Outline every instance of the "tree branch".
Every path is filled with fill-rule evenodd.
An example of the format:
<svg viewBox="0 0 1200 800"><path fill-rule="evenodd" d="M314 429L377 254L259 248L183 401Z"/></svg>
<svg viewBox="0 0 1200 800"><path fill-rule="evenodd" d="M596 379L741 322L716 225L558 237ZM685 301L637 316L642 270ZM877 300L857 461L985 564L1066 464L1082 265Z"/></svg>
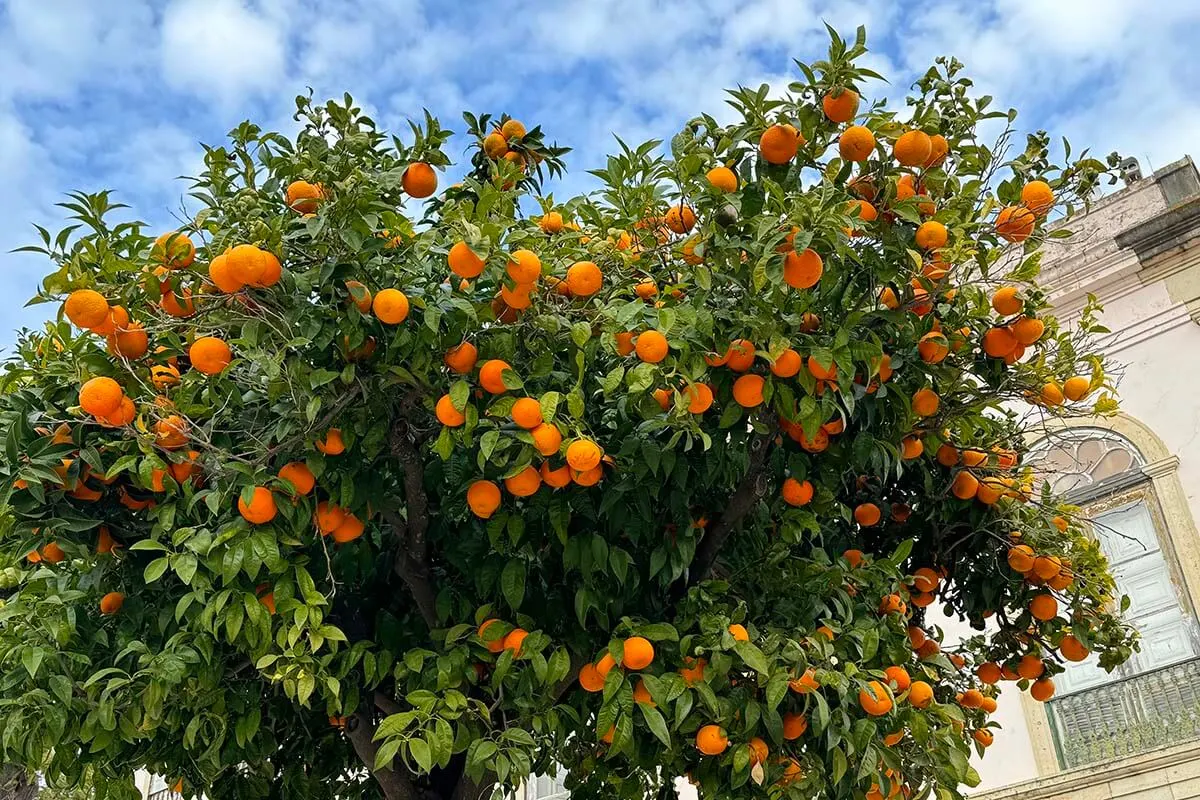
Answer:
<svg viewBox="0 0 1200 800"><path fill-rule="evenodd" d="M387 767L376 769L375 762L378 746L373 740L375 728L364 714L358 712L351 717L346 729L346 736L350 741L357 755L379 784L387 800L417 800L418 796L416 787L406 775Z"/></svg>
<svg viewBox="0 0 1200 800"><path fill-rule="evenodd" d="M746 473L730 497L724 509L708 527L697 548L687 574L676 583L673 594L678 598L686 593L687 588L703 580L709 575L724 544L733 530L754 507L767 491L763 476L763 468L774 431L752 434L748 447L750 455Z"/></svg>
<svg viewBox="0 0 1200 800"><path fill-rule="evenodd" d="M392 456L402 465L405 500L405 517L393 510L386 510L381 513L391 527L398 542L393 568L408 587L426 624L432 629L437 626L436 594L429 571L427 533L429 518L429 504L424 485L424 467L419 449L419 441L412 436L411 426L404 416L402 407L399 418L389 433L389 446Z"/></svg>
<svg viewBox="0 0 1200 800"><path fill-rule="evenodd" d="M373 702L376 707L388 715L394 715L402 712L403 710L397 702L383 693L377 691L373 693Z"/></svg>

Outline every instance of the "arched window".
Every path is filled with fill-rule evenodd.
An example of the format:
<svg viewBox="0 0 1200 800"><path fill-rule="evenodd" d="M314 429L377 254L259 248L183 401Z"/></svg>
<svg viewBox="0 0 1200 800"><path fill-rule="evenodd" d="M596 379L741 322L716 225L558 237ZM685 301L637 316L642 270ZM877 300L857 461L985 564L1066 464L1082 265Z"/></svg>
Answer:
<svg viewBox="0 0 1200 800"><path fill-rule="evenodd" d="M1177 733L1193 739L1200 726L1182 723L1179 713L1186 707L1189 716L1200 707L1200 690L1195 689L1200 667L1200 639L1194 610L1183 585L1168 528L1143 455L1133 443L1111 430L1078 426L1057 432L1033 446L1029 462L1037 475L1072 504L1078 505L1111 564L1119 595L1131 599L1124 618L1139 631L1142 650L1110 674L1099 667L1095 656L1079 664L1069 664L1065 673L1055 679L1058 693L1048 708L1062 766L1071 767L1173 741Z"/></svg>

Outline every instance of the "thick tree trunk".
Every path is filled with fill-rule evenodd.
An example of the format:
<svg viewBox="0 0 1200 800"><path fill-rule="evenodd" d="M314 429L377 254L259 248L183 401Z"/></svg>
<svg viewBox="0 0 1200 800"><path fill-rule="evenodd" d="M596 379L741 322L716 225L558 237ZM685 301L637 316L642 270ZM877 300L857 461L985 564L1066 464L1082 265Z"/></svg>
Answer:
<svg viewBox="0 0 1200 800"><path fill-rule="evenodd" d="M39 792L36 782L31 783L27 778L26 770L19 767L0 767L0 800L31 800L37 796Z"/></svg>

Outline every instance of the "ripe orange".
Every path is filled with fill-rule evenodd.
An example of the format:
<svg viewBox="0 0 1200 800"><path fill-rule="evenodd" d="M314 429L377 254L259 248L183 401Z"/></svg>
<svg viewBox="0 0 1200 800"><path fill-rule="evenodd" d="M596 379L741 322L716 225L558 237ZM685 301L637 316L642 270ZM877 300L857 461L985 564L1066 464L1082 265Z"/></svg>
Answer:
<svg viewBox="0 0 1200 800"><path fill-rule="evenodd" d="M940 404L940 399L936 392L928 388L923 388L915 392L912 398L912 406L914 413L921 417L930 417L937 413L938 408Z"/></svg>
<svg viewBox="0 0 1200 800"><path fill-rule="evenodd" d="M477 277L484 271L485 261L474 252L465 241L458 241L450 249L447 257L450 270L455 274L463 278L472 279Z"/></svg>
<svg viewBox="0 0 1200 800"><path fill-rule="evenodd" d="M1052 524L1060 531L1065 533L1069 526L1068 522L1063 516L1057 516L1052 519Z"/></svg>
<svg viewBox="0 0 1200 800"><path fill-rule="evenodd" d="M781 495L784 501L790 505L797 507L807 505L814 497L814 487L809 480L799 481L790 477L783 482L781 489Z"/></svg>
<svg viewBox="0 0 1200 800"><path fill-rule="evenodd" d="M912 167L923 165L930 158L932 151L932 142L929 135L919 130L912 130L903 134L896 140L893 150L894 157L901 165Z"/></svg>
<svg viewBox="0 0 1200 800"><path fill-rule="evenodd" d="M101 526L99 530L98 539L96 550L97 554L106 554L111 553L120 547L106 526Z"/></svg>
<svg viewBox="0 0 1200 800"><path fill-rule="evenodd" d="M724 729L717 725L709 724L701 727L697 732L695 739L695 745L703 755L714 756L722 754L728 748L728 740Z"/></svg>
<svg viewBox="0 0 1200 800"><path fill-rule="evenodd" d="M1081 400L1090 392L1091 382L1089 378L1078 376L1074 376L1064 382L1062 391L1066 399L1073 402Z"/></svg>
<svg viewBox="0 0 1200 800"><path fill-rule="evenodd" d="M472 512L477 516L483 519L490 518L499 507L501 502L501 495L499 487L493 481L480 479L473 482L467 490L467 502Z"/></svg>
<svg viewBox="0 0 1200 800"><path fill-rule="evenodd" d="M271 251L263 250L261 258L264 264L264 268L258 280L250 284L257 288L268 288L278 283L282 276L282 266L279 260Z"/></svg>
<svg viewBox="0 0 1200 800"><path fill-rule="evenodd" d="M750 369L754 361L756 352L754 343L744 339L740 339L731 344L726 354L725 365L734 372L744 372Z"/></svg>
<svg viewBox="0 0 1200 800"><path fill-rule="evenodd" d="M506 139L523 139L527 132L523 123L515 119L509 119L503 123L500 129L502 136Z"/></svg>
<svg viewBox="0 0 1200 800"><path fill-rule="evenodd" d="M807 368L811 375L818 380L835 380L837 376L838 372L836 363L832 363L827 367L823 366L816 358L810 357L807 361Z"/></svg>
<svg viewBox="0 0 1200 800"><path fill-rule="evenodd" d="M785 378L789 378L798 374L803 365L803 359L795 350L788 348L781 353L770 366L771 372L778 377Z"/></svg>
<svg viewBox="0 0 1200 800"><path fill-rule="evenodd" d="M587 297L599 291L603 282L603 277L600 268L592 261L580 261L568 268L566 276L566 283L572 295L580 297Z"/></svg>
<svg viewBox="0 0 1200 800"><path fill-rule="evenodd" d="M466 418L465 414L454 406L453 402L449 394L444 394L438 400L435 406L435 416L444 426L451 427L458 427L465 424Z"/></svg>
<svg viewBox="0 0 1200 800"><path fill-rule="evenodd" d="M635 348L633 342L635 334L631 331L615 333L614 336L616 348L619 355L623 357L628 355L633 352Z"/></svg>
<svg viewBox="0 0 1200 800"><path fill-rule="evenodd" d="M980 487L978 479L970 472L964 469L959 471L955 476L951 486L951 490L954 496L962 500L974 499Z"/></svg>
<svg viewBox="0 0 1200 800"><path fill-rule="evenodd" d="M920 567L913 572L913 584L915 589L920 592L932 592L936 590L940 582L940 575L933 569L929 567Z"/></svg>
<svg viewBox="0 0 1200 800"><path fill-rule="evenodd" d="M407 167L402 177L402 189L413 198L421 199L431 196L437 188L437 176L432 166L423 162L414 162Z"/></svg>
<svg viewBox="0 0 1200 800"><path fill-rule="evenodd" d="M623 649L622 666L630 670L638 670L645 669L653 662L655 654L654 647L650 641L640 636L634 636L624 640Z"/></svg>
<svg viewBox="0 0 1200 800"><path fill-rule="evenodd" d="M747 629L742 625L738 623L733 623L728 626L728 631L736 641L749 641L749 635Z"/></svg>
<svg viewBox="0 0 1200 800"><path fill-rule="evenodd" d="M950 343L946 336L939 331L931 331L920 338L918 345L918 352L923 362L932 364L941 363L950 352Z"/></svg>
<svg viewBox="0 0 1200 800"><path fill-rule="evenodd" d="M209 265L209 280L223 293L229 294L237 292L245 287L245 283L235 276L228 257L229 250L213 258Z"/></svg>
<svg viewBox="0 0 1200 800"><path fill-rule="evenodd" d="M1059 651L1065 659L1071 662L1080 662L1084 660L1089 656L1090 652L1074 635L1068 634L1059 642Z"/></svg>
<svg viewBox="0 0 1200 800"><path fill-rule="evenodd" d="M520 628L515 628L506 635L503 640L503 649L512 651L514 659L521 655L521 647L523 642L528 635L528 632Z"/></svg>
<svg viewBox="0 0 1200 800"><path fill-rule="evenodd" d="M1032 680L1041 677L1044 672L1044 662L1038 656L1031 654L1026 654L1020 659L1017 669L1017 673L1020 678Z"/></svg>
<svg viewBox="0 0 1200 800"><path fill-rule="evenodd" d="M530 432L534 442L535 449L543 456L551 456L559 452L562 440L561 434L555 425L547 423L542 423L533 427Z"/></svg>
<svg viewBox="0 0 1200 800"><path fill-rule="evenodd" d="M410 306L408 299L404 293L397 289L391 288L386 288L375 294L372 304L373 313L383 324L394 325L403 322L408 315Z"/></svg>
<svg viewBox="0 0 1200 800"><path fill-rule="evenodd" d="M679 668L678 672L686 684L690 686L696 683L704 680L704 671L707 665L707 661L703 658L685 657L684 662L685 666Z"/></svg>
<svg viewBox="0 0 1200 800"><path fill-rule="evenodd" d="M859 94L852 89L846 88L834 89L823 96L822 107L827 118L836 123L846 123L855 117L859 101Z"/></svg>
<svg viewBox="0 0 1200 800"><path fill-rule="evenodd" d="M332 537L334 541L340 544L348 543L361 537L364 531L364 524L357 516L346 510L342 521L332 532Z"/></svg>
<svg viewBox="0 0 1200 800"><path fill-rule="evenodd" d="M736 402L743 407L750 408L756 407L764 401L763 392L765 381L762 376L754 374L741 375L733 384L733 395Z"/></svg>
<svg viewBox="0 0 1200 800"><path fill-rule="evenodd" d="M665 335L656 330L647 330L637 336L635 347L639 359L648 363L659 363L667 357L669 346Z"/></svg>
<svg viewBox="0 0 1200 800"><path fill-rule="evenodd" d="M585 472L599 466L603 453L600 447L594 442L588 439L581 438L574 440L567 448L566 457L569 467L578 472Z"/></svg>
<svg viewBox="0 0 1200 800"><path fill-rule="evenodd" d="M901 440L901 457L905 460L911 460L920 457L923 453L924 449L924 445L921 439L916 436L910 435Z"/></svg>
<svg viewBox="0 0 1200 800"><path fill-rule="evenodd" d="M271 521L277 515L277 508L273 495L270 490L264 487L254 487L251 501L247 504L239 494L237 502L237 508L242 517L253 524L263 524Z"/></svg>
<svg viewBox="0 0 1200 800"><path fill-rule="evenodd" d="M709 182L713 187L725 192L732 192L737 190L737 178L734 171L724 166L717 166L707 172L706 177Z"/></svg>
<svg viewBox="0 0 1200 800"><path fill-rule="evenodd" d="M903 692L908 690L911 685L911 679L909 673L901 666L888 666L884 671L889 682L894 685L894 692Z"/></svg>
<svg viewBox="0 0 1200 800"><path fill-rule="evenodd" d="M166 314L179 318L187 318L195 314L195 305L192 299L192 292L190 288L184 288L178 295L169 290L162 294L159 305Z"/></svg>
<svg viewBox="0 0 1200 800"><path fill-rule="evenodd" d="M696 223L696 216L693 210L687 205L681 203L678 205L674 205L669 208L664 219L666 226L672 231L678 234L683 234L688 232L693 229Z"/></svg>
<svg viewBox="0 0 1200 800"><path fill-rule="evenodd" d="M859 704L869 716L881 716L890 712L893 707L893 702L886 688L880 681L871 680L858 693Z"/></svg>
<svg viewBox="0 0 1200 800"><path fill-rule="evenodd" d="M860 526L867 527L871 527L878 524L881 518L881 511L879 507L873 503L868 502L860 504L854 509L854 516L855 520Z"/></svg>
<svg viewBox="0 0 1200 800"><path fill-rule="evenodd" d="M997 663L987 662L982 664L977 668L976 673L981 682L989 685L993 685L999 682L1002 677L1001 668Z"/></svg>
<svg viewBox="0 0 1200 800"><path fill-rule="evenodd" d="M56 542L50 542L43 547L40 552L40 559L49 563L58 564L65 560L66 554Z"/></svg>
<svg viewBox="0 0 1200 800"><path fill-rule="evenodd" d="M839 154L844 160L854 162L863 162L867 160L875 148L875 139L873 133L866 126L854 125L847 128L839 137Z"/></svg>
<svg viewBox="0 0 1200 800"><path fill-rule="evenodd" d="M122 593L113 591L106 594L101 598L99 606L100 610L103 615L113 615L117 613L121 610L125 598Z"/></svg>
<svg viewBox="0 0 1200 800"><path fill-rule="evenodd" d="M232 359L232 353L228 344L221 339L214 337L201 337L194 342L189 349L189 358L194 369L206 375L215 375L220 373L228 366Z"/></svg>
<svg viewBox="0 0 1200 800"><path fill-rule="evenodd" d="M188 429L187 423L182 417L175 415L170 415L158 421L155 425L156 444L160 447L167 450L178 449L186 445L188 441L187 433Z"/></svg>
<svg viewBox="0 0 1200 800"><path fill-rule="evenodd" d="M685 390L685 396L688 402L687 408L689 413L696 414L703 414L713 405L714 397L711 387L707 384L703 383L695 383L687 386Z"/></svg>
<svg viewBox="0 0 1200 800"><path fill-rule="evenodd" d="M1013 352L1018 346L1017 340L1010 328L1002 326L998 326L989 329L983 336L982 345L984 352L989 356L997 358L1004 358Z"/></svg>
<svg viewBox="0 0 1200 800"><path fill-rule="evenodd" d="M670 390L663 388L657 388L651 394L663 411L667 411L673 403L674 393Z"/></svg>
<svg viewBox="0 0 1200 800"><path fill-rule="evenodd" d="M881 305L891 310L895 310L899 308L900 304L894 289L890 287L885 287L880 291L879 300Z"/></svg>
<svg viewBox="0 0 1200 800"><path fill-rule="evenodd" d="M114 334L119 330L123 329L130 323L130 318L127 310L118 305L110 307L110 312L108 318L100 324L91 328L94 333L106 336Z"/></svg>
<svg viewBox="0 0 1200 800"><path fill-rule="evenodd" d="M1024 316L1012 323L1011 329L1018 343L1027 346L1036 343L1043 335L1046 325L1040 320L1034 317Z"/></svg>
<svg viewBox="0 0 1200 800"><path fill-rule="evenodd" d="M1039 594L1032 599L1029 606L1032 616L1041 621L1048 621L1053 619L1057 616L1058 610L1058 604L1056 599L1050 594Z"/></svg>
<svg viewBox="0 0 1200 800"><path fill-rule="evenodd" d="M304 214L316 213L319 200L323 198L323 192L319 185L303 180L297 180L289 184L286 189L286 201L288 206L295 211Z"/></svg>
<svg viewBox="0 0 1200 800"><path fill-rule="evenodd" d="M173 231L157 237L152 247L150 256L153 261L164 265L171 269L181 269L190 266L194 261L196 250L194 245L187 235L177 231Z"/></svg>
<svg viewBox="0 0 1200 800"><path fill-rule="evenodd" d="M85 382L79 391L79 404L84 411L95 416L107 416L119 410L124 394L122 387L113 379L106 377L96 377Z"/></svg>
<svg viewBox="0 0 1200 800"><path fill-rule="evenodd" d="M1007 562L1010 568L1017 572L1024 574L1030 572L1033 568L1035 561L1034 551L1031 547L1022 544L1010 548L1007 555Z"/></svg>
<svg viewBox="0 0 1200 800"><path fill-rule="evenodd" d="M861 199L851 200L848 206L847 213L852 216L857 212L858 218L864 222L870 222L875 221L878 217L878 212L874 205L866 200Z"/></svg>
<svg viewBox="0 0 1200 800"><path fill-rule="evenodd" d="M1062 389L1054 382L1049 382L1043 386L1038 396L1038 401L1044 405L1049 406L1057 406L1063 404L1064 400L1064 395Z"/></svg>
<svg viewBox="0 0 1200 800"><path fill-rule="evenodd" d="M1057 556L1039 556L1035 558L1033 569L1033 573L1039 578L1047 581L1057 576L1062 570L1062 562Z"/></svg>
<svg viewBox="0 0 1200 800"><path fill-rule="evenodd" d="M995 225L997 235L1009 242L1020 243L1029 237L1035 228L1036 220L1035 214L1028 209L1020 206L1011 206L1001 209L996 218Z"/></svg>
<svg viewBox="0 0 1200 800"><path fill-rule="evenodd" d="M477 359L477 348L471 343L465 341L445 351L444 362L448 368L459 374L467 374L473 369Z"/></svg>
<svg viewBox="0 0 1200 800"><path fill-rule="evenodd" d="M1018 295L1018 287L1006 286L997 290L993 295L991 302L993 309L1002 316L1012 316L1021 312L1024 302Z"/></svg>
<svg viewBox="0 0 1200 800"><path fill-rule="evenodd" d="M336 456L342 454L345 450L345 445L340 428L330 428L322 439L317 440L315 445L319 451L326 455Z"/></svg>
<svg viewBox="0 0 1200 800"><path fill-rule="evenodd" d="M923 250L934 250L944 247L948 240L948 232L946 226L939 222L930 220L921 224L918 228L915 235L915 244Z"/></svg>
<svg viewBox="0 0 1200 800"><path fill-rule="evenodd" d="M586 487L592 486L598 483L603 476L603 468L599 465L591 469L583 471L571 470L571 479L575 484Z"/></svg>
<svg viewBox="0 0 1200 800"><path fill-rule="evenodd" d="M521 249L513 252L506 266L507 274L518 284L532 284L541 276L541 263L539 257L530 250Z"/></svg>
<svg viewBox="0 0 1200 800"><path fill-rule="evenodd" d="M108 336L108 349L115 355L128 359L134 359L141 358L148 351L148 337L140 323L132 322Z"/></svg>
<svg viewBox="0 0 1200 800"><path fill-rule="evenodd" d="M789 689L798 694L805 694L813 692L820 688L820 684L817 680L815 674L815 670L809 668L798 678L789 680Z"/></svg>
<svg viewBox="0 0 1200 800"><path fill-rule="evenodd" d="M1055 203L1055 194L1047 182L1039 180L1028 182L1021 190L1021 201L1030 211L1039 216L1048 213Z"/></svg>
<svg viewBox="0 0 1200 800"><path fill-rule="evenodd" d="M823 272L823 260L813 249L809 248L800 253L790 251L785 255L783 271L784 281L794 289L807 289L816 285L819 281Z"/></svg>
<svg viewBox="0 0 1200 800"><path fill-rule="evenodd" d="M224 254L229 275L233 280L240 283L244 286L257 286L272 267L271 260L273 256L254 245L248 244L239 244Z"/></svg>
<svg viewBox="0 0 1200 800"><path fill-rule="evenodd" d="M945 137L939 134L936 134L930 137L931 143L931 152L929 157L922 165L926 170L940 165L948 154L949 146L948 142Z"/></svg>
<svg viewBox="0 0 1200 800"><path fill-rule="evenodd" d="M551 211L543 215L538 223L541 230L547 233L552 234L560 232L565 227L561 213Z"/></svg>
<svg viewBox="0 0 1200 800"><path fill-rule="evenodd" d="M934 697L932 688L927 682L920 680L912 682L909 690L908 701L914 708L923 709L928 707L933 701Z"/></svg>
<svg viewBox="0 0 1200 800"><path fill-rule="evenodd" d="M1034 682L1030 688L1030 696L1035 700L1041 702L1045 702L1052 698L1055 691L1055 687L1053 681L1049 678L1043 678Z"/></svg>
<svg viewBox="0 0 1200 800"><path fill-rule="evenodd" d="M765 762L769 755L769 749L765 741L759 737L754 737L747 743L751 753L749 759L751 765L761 764Z"/></svg>
<svg viewBox="0 0 1200 800"><path fill-rule="evenodd" d="M505 361L497 359L492 359L485 362L480 368L479 381L482 388L492 394L502 394L508 390L502 379L503 372L511 369L510 365Z"/></svg>
<svg viewBox="0 0 1200 800"><path fill-rule="evenodd" d="M527 497L535 494L541 485L541 477L538 470L531 466L527 466L520 472L513 476L506 478L504 482L506 491L517 497Z"/></svg>
<svg viewBox="0 0 1200 800"><path fill-rule="evenodd" d="M304 462L292 462L283 466L278 473L278 477L291 483L299 495L308 495L315 486L315 478L310 470Z"/></svg>
<svg viewBox="0 0 1200 800"><path fill-rule="evenodd" d="M64 304L64 312L68 319L76 326L82 328L92 328L102 324L108 319L110 312L110 307L106 299L98 292L88 289L72 291Z"/></svg>
<svg viewBox="0 0 1200 800"><path fill-rule="evenodd" d="M508 151L508 146L507 141L502 133L494 131L484 138L482 145L482 149L489 158L496 159L503 158Z"/></svg>
<svg viewBox="0 0 1200 800"><path fill-rule="evenodd" d="M593 693L602 691L605 683L605 678L601 675L593 664L587 663L580 670L578 678L581 687L586 691Z"/></svg>
<svg viewBox="0 0 1200 800"><path fill-rule="evenodd" d="M543 421L540 405L537 399L525 397L517 400L514 404L510 412L513 420L517 425L527 430L531 430L541 425Z"/></svg>
<svg viewBox="0 0 1200 800"><path fill-rule="evenodd" d="M569 467L565 465L557 469L551 469L548 461L542 463L539 472L545 484L555 489L565 487L571 483L571 471Z"/></svg>
<svg viewBox="0 0 1200 800"><path fill-rule="evenodd" d="M785 740L795 740L805 733L808 727L808 722L807 717L803 714L789 712L783 715L783 736Z"/></svg>
<svg viewBox="0 0 1200 800"><path fill-rule="evenodd" d="M763 159L769 163L777 165L785 164L795 156L802 141L800 134L793 126L786 124L776 124L766 129L761 136L759 142L759 150Z"/></svg>

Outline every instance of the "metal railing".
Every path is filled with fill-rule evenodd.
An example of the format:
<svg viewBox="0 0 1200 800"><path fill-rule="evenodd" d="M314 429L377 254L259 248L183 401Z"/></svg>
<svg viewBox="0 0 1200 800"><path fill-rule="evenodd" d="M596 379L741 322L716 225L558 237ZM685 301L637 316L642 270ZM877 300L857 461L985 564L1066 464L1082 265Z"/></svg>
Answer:
<svg viewBox="0 0 1200 800"><path fill-rule="evenodd" d="M1200 658L1186 661L1053 699L1047 706L1060 766L1067 769L1110 759L1133 755L1162 747L1200 739Z"/></svg>
<svg viewBox="0 0 1200 800"><path fill-rule="evenodd" d="M182 795L173 791L169 788L165 788L152 792L148 795L147 800L182 800Z"/></svg>

